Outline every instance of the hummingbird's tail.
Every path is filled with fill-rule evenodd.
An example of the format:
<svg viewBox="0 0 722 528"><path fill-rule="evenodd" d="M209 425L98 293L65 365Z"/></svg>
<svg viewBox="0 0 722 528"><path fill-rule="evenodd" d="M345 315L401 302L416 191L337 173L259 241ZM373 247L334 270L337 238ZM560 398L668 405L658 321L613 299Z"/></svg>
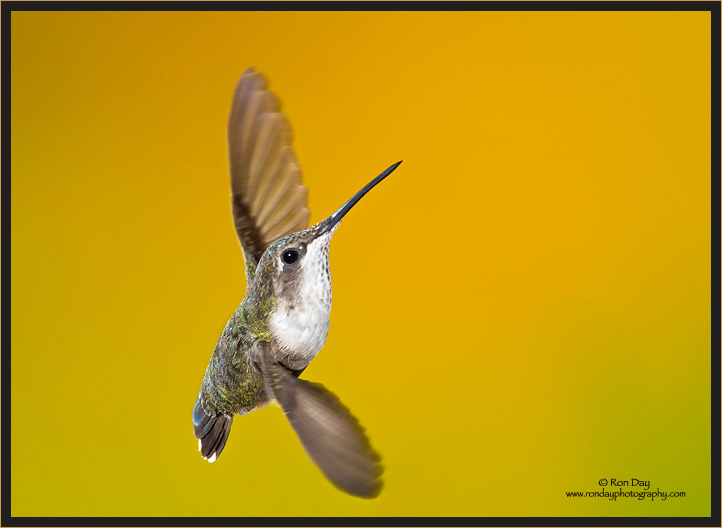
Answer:
<svg viewBox="0 0 722 528"><path fill-rule="evenodd" d="M193 413L194 433L199 440L199 450L204 458L210 462L214 462L220 455L224 448L229 435L233 419L233 415L220 412L208 415L203 408L200 394L195 405Z"/></svg>

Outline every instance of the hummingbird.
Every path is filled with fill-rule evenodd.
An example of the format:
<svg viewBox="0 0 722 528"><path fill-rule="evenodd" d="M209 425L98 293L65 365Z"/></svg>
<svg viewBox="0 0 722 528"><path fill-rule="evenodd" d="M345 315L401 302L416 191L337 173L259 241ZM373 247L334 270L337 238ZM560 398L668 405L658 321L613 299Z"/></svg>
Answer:
<svg viewBox="0 0 722 528"><path fill-rule="evenodd" d="M330 216L309 228L310 212L307 206L308 190L302 183L301 171L293 150L291 129L276 96L267 89L267 80L250 67L242 74L235 88L228 124L232 215L244 257L247 288L245 296L225 326L210 358L192 414L195 435L203 458L212 463L220 456L227 442L235 415L243 415L277 401L308 455L332 484L344 492L363 498L374 498L381 492L382 459L372 447L363 427L336 395L321 384L299 377L324 345L328 333L332 294L329 260L330 242L343 217L370 190L397 168L401 162L393 164L366 185Z"/></svg>

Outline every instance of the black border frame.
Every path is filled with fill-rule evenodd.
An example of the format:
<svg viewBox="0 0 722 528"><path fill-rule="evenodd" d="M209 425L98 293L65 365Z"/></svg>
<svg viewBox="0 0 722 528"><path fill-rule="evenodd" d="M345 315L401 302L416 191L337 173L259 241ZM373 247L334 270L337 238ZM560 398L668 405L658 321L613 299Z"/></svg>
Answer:
<svg viewBox="0 0 722 528"><path fill-rule="evenodd" d="M2 80L6 87L1 96L2 112L2 184L1 236L3 261L9 257L11 222L11 166L10 153L11 93L9 84L11 59L11 14L15 11L363 11L608 11L708 11L711 15L711 207L712 214L711 239L711 310L712 320L711 351L711 384L712 390L711 413L711 515L707 517L208 517L14 517L10 510L11 485L10 480L11 447L10 438L10 387L11 355L5 352L1 357L2 387L1 459L2 463L0 525L21 527L44 526L313 526L594 526L721 526L720 507L720 367L720 181L721 177L720 154L720 2L714 1L514 1L468 2L462 1L394 2L372 1L325 2L251 1L191 1L182 2L142 1L7 1L1 3L2 63ZM11 268L8 261L1 270L2 286L2 346L6 351L11 343L9 323L11 298L10 281Z"/></svg>

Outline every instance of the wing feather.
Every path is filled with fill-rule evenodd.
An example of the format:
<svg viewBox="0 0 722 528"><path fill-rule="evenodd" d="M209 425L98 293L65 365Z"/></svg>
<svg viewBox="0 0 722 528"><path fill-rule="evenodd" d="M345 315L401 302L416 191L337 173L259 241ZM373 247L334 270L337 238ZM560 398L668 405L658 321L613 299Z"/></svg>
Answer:
<svg viewBox="0 0 722 528"><path fill-rule="evenodd" d="M243 250L247 280L252 280L258 263L265 249L280 237L307 227L311 212L307 209L308 193L302 182L301 171L292 147L292 132L286 118L280 111L280 103L274 94L267 89L267 80L260 74L250 67L240 78L236 87L228 125L229 156L234 224Z"/></svg>
<svg viewBox="0 0 722 528"><path fill-rule="evenodd" d="M305 212L297 207L298 202L307 200L307 189L304 187L296 186L291 191L286 193L276 207L264 224L265 230L262 234L266 240L275 240L287 232L289 227L295 225L294 221L298 214Z"/></svg>
<svg viewBox="0 0 722 528"><path fill-rule="evenodd" d="M279 204L288 198L295 188L300 187L301 177L300 166L296 163L291 163L281 168L280 172L273 182L269 183L270 187L268 194L258 214L259 223L265 227L270 227L268 224L269 220L277 210Z"/></svg>
<svg viewBox="0 0 722 528"><path fill-rule="evenodd" d="M308 455L331 482L340 489L350 494L365 498L377 497L383 485L381 477L383 472L380 456L372 447L364 429L356 418L337 396L322 385L298 378L284 366L274 360L268 346L258 342L253 347L252 355L259 360L267 392L277 399Z"/></svg>

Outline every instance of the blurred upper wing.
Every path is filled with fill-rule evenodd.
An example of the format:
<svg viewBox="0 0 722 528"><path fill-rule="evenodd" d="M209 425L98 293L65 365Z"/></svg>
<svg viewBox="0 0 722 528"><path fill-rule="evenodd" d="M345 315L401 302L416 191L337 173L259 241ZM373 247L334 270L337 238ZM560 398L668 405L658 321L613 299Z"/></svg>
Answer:
<svg viewBox="0 0 722 528"><path fill-rule="evenodd" d="M235 90L228 126L228 133L233 215L235 227L243 250L248 282L252 281L258 263L265 249L275 241L285 235L308 227L311 212L307 207L307 188L302 185L301 170L291 145L292 133L275 95L266 89L267 83L264 77L250 67L241 76Z"/></svg>

